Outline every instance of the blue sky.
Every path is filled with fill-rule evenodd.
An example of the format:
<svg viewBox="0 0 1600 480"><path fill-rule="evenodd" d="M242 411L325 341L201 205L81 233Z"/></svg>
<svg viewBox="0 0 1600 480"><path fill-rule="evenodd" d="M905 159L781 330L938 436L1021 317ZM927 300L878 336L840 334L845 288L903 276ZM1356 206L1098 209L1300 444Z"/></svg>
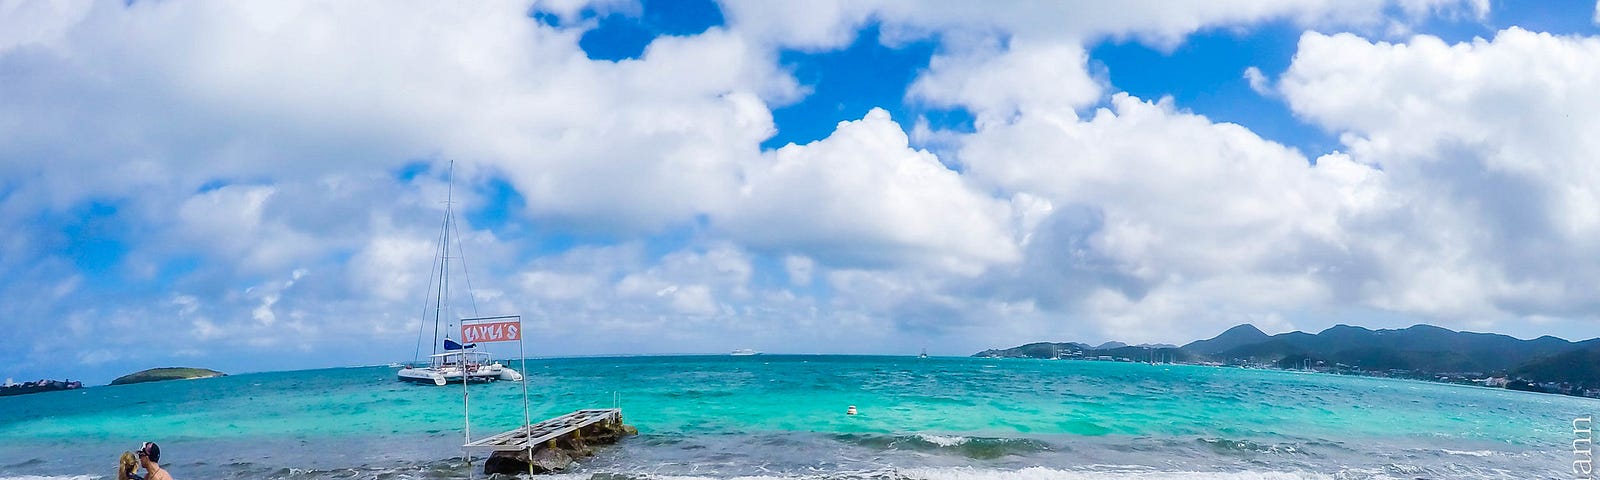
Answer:
<svg viewBox="0 0 1600 480"><path fill-rule="evenodd" d="M211 8L188 2L28 5L0 19L0 148L0 256L4 376L108 379L131 370L177 364L250 371L381 363L411 358L434 240L451 161L467 269L480 313L522 313L540 355L718 352L739 348L801 353L933 353L957 355L1036 340L1185 343L1249 321L1269 331L1319 330L1340 322L1387 329L1419 323L1521 336L1594 337L1600 316L1592 285L1600 278L1599 164L1592 161L1600 48L1594 2L1364 1L1324 5L1240 1L1237 5L1052 3L994 6L886 1L785 5L685 0L454 5L291 2Z"/></svg>

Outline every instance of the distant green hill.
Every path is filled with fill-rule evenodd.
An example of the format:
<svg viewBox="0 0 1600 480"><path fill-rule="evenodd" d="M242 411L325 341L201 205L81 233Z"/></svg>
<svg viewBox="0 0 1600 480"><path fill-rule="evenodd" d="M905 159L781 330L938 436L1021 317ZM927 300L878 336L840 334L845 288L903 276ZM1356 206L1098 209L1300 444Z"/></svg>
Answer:
<svg viewBox="0 0 1600 480"><path fill-rule="evenodd" d="M1421 373L1463 373L1476 376L1507 375L1535 382L1560 382L1600 389L1600 338L1577 343L1549 336L1526 340L1498 334L1455 331L1431 325L1417 325L1402 329L1371 329L1346 325L1337 325L1314 334L1297 331L1268 336L1252 325L1242 323L1212 338L1192 342L1180 348L1145 346L1126 347L1111 341L1094 348L1082 343L1034 343L1007 349L986 350L974 356L982 357L1035 358L1093 358L1108 356L1144 361L1159 359L1183 362L1207 361L1275 365L1286 368L1298 368L1303 365L1343 366L1370 371L1404 370Z"/></svg>
<svg viewBox="0 0 1600 480"><path fill-rule="evenodd" d="M1204 357L1173 346L1139 345L1130 346L1119 342L1107 342L1098 347L1090 347L1085 344L1076 342L1060 343L1039 342L1006 349L992 349L977 353L973 357L1002 358L1033 358L1042 359L1065 358L1093 358L1104 356L1127 359L1136 361L1189 362L1205 360Z"/></svg>
<svg viewBox="0 0 1600 480"><path fill-rule="evenodd" d="M980 357L1021 358L1052 358L1070 355L1076 353L1080 355L1091 348L1081 343L1058 343L1038 342L1005 349L993 349L980 352L973 356Z"/></svg>
<svg viewBox="0 0 1600 480"><path fill-rule="evenodd" d="M1205 340L1198 340L1183 346L1184 350L1206 355L1216 355L1240 347L1266 342L1271 338L1251 324L1243 324L1233 327L1213 338Z"/></svg>
<svg viewBox="0 0 1600 480"><path fill-rule="evenodd" d="M1528 362L1514 370L1513 374L1526 378L1548 381L1567 382L1587 388L1600 388L1600 342L1590 341L1582 348Z"/></svg>
<svg viewBox="0 0 1600 480"><path fill-rule="evenodd" d="M112 381L110 385L120 385L159 381L202 378L226 376L223 372L200 368L176 367L164 367L145 370L120 377Z"/></svg>
<svg viewBox="0 0 1600 480"><path fill-rule="evenodd" d="M1236 327L1213 339L1190 343L1185 349L1197 348L1219 360L1244 359L1268 363L1291 357L1346 364L1372 370L1396 369L1435 372L1498 372L1510 370L1532 360L1572 350L1577 345L1555 337L1546 336L1524 341L1505 335L1454 331L1430 325L1418 325L1403 329L1372 330L1348 325L1336 325L1316 334L1292 332L1269 336L1251 334L1255 329ZM1237 335L1241 331L1249 335Z"/></svg>

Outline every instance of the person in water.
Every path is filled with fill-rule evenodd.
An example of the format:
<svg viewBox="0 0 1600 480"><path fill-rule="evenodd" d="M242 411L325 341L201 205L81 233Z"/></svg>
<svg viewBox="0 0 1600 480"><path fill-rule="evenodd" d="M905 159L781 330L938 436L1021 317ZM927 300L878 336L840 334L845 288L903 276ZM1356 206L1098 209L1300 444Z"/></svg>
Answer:
<svg viewBox="0 0 1600 480"><path fill-rule="evenodd" d="M144 478L136 473L139 466L139 461L133 452L124 451L120 457L117 476L117 480L144 480Z"/></svg>
<svg viewBox="0 0 1600 480"><path fill-rule="evenodd" d="M141 464L146 471L144 480L172 480L172 478L159 464L161 454L160 449L154 442L144 442L140 450L137 454Z"/></svg>

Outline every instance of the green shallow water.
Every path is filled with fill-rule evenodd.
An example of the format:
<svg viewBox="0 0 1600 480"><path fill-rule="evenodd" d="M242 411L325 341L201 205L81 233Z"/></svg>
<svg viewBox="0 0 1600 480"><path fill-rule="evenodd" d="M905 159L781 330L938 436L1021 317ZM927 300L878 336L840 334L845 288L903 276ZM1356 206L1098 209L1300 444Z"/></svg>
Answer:
<svg viewBox="0 0 1600 480"><path fill-rule="evenodd" d="M1103 362L938 358L762 355L750 357L644 357L529 360L529 389L534 420L581 408L610 406L619 397L627 417L644 435L588 464L590 469L680 474L661 465L726 464L731 476L746 462L782 472L863 468L854 458L866 456L891 468L1081 468L1087 461L1162 471L1283 471L1319 473L1396 469L1401 479L1409 468L1490 478L1557 478L1574 416L1600 413L1600 401L1410 381L1244 369ZM0 475L73 474L106 462L79 462L47 453L67 447L106 459L146 438L214 457L222 447L238 463L287 462L334 467L370 466L376 457L385 468L447 461L462 434L462 388L402 385L387 366L236 375L222 378L117 386L0 399ZM521 385L503 382L469 387L475 437L521 423ZM191 467L225 476L243 467L207 463ZM385 453L329 452L329 446L361 444ZM1536 475L1495 477L1496 470ZM839 455L838 466L814 458ZM852 404L860 415L842 414Z"/></svg>

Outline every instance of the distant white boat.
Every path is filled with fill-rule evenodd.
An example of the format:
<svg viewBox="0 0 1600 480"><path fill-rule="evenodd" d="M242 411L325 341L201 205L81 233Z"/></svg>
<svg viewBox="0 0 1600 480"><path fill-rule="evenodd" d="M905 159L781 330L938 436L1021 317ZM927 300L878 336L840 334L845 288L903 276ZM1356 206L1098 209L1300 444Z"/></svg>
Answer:
<svg viewBox="0 0 1600 480"><path fill-rule="evenodd" d="M737 349L731 352L730 355L735 356L745 356L758 355L762 353L752 349Z"/></svg>

